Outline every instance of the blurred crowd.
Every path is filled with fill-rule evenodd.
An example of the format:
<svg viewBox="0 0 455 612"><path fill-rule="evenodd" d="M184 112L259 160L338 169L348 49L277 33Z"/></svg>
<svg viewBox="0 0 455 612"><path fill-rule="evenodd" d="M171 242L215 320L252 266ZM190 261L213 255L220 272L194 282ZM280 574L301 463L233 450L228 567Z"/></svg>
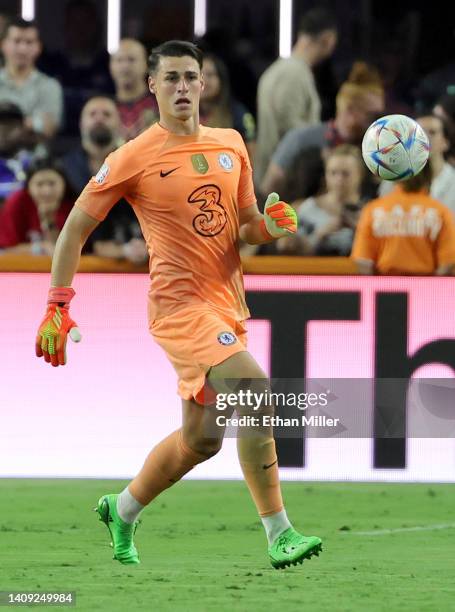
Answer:
<svg viewBox="0 0 455 612"><path fill-rule="evenodd" d="M374 66L360 60L351 64L343 82L332 84L322 97L315 76L319 66L326 64L340 43L336 18L326 9L314 8L302 16L291 57L278 59L264 70L248 95L239 100L231 86L232 66L222 60L210 34L198 42L205 52L203 69L205 84L201 99L200 122L206 126L235 128L242 135L252 162L259 207L273 190L295 207L300 221L298 233L275 243L254 247L241 245L242 254L277 254L308 256L352 256L363 274L451 274L455 263L455 67L425 76L415 89L400 100L396 83L386 65ZM43 47L37 23L0 15L0 251L52 255L57 237L75 200L89 179L98 172L106 156L127 140L134 138L159 119L156 101L147 86L147 48L140 40L123 38L116 53L108 55L99 38L99 16L92 0L69 0L65 14L65 50L49 53ZM366 129L376 118L397 111L415 117L427 134L431 145L430 162L420 176L400 184L377 180L366 169L359 147ZM130 206L121 200L92 235L82 252L115 259L126 259L138 265L147 262L148 255L138 222Z"/></svg>

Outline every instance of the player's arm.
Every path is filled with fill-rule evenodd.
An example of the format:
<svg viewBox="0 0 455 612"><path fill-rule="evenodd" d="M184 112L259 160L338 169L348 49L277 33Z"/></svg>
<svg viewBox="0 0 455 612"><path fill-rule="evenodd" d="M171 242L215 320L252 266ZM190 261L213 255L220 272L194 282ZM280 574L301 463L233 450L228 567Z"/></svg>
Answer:
<svg viewBox="0 0 455 612"><path fill-rule="evenodd" d="M76 206L74 206L69 215L57 241L52 262L51 282L51 286L56 287L70 286L79 264L80 257L82 248L90 235L98 225L99 221L89 215L81 209Z"/></svg>
<svg viewBox="0 0 455 612"><path fill-rule="evenodd" d="M38 330L35 347L36 355L55 366L66 364L66 343L68 334L75 341L80 341L80 335L74 322L69 315L69 304L75 293L71 286L72 281L77 269L83 245L100 221L104 220L111 209L123 197L134 194L144 168L136 162L135 150L128 143L108 156L95 177L88 182L74 206L57 241L52 264L51 287L49 291L47 312Z"/></svg>
<svg viewBox="0 0 455 612"><path fill-rule="evenodd" d="M259 211L257 204L256 203L248 207L240 209L240 216L239 220L240 226L240 236L242 240L248 244L253 245L260 244L271 241L271 237L267 241L263 234L260 227L263 219L263 215Z"/></svg>
<svg viewBox="0 0 455 612"><path fill-rule="evenodd" d="M66 344L68 334L73 341L78 342L82 339L76 324L69 316L69 306L74 293L71 284L79 263L82 248L91 233L100 222L76 206L74 206L61 232L56 244L52 265L51 286L48 296L48 304L46 313L38 329L35 345L35 352L38 357L44 357L45 361L55 366L64 365L66 361Z"/></svg>
<svg viewBox="0 0 455 612"><path fill-rule="evenodd" d="M297 228L297 216L295 211L292 206L284 202L280 201L278 194L270 193L265 204L264 214L260 213L256 204L240 209L240 237L249 244L261 244L275 240L283 236L287 236L296 232Z"/></svg>

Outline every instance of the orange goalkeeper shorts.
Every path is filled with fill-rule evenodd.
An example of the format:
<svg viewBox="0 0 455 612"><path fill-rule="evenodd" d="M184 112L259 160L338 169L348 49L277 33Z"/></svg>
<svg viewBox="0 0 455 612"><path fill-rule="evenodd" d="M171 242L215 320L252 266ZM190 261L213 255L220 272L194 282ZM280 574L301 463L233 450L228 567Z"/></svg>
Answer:
<svg viewBox="0 0 455 612"><path fill-rule="evenodd" d="M178 377L178 393L184 399L194 399L199 403L204 403L204 389L205 379L210 368L221 363L234 354L247 350L247 331L244 323L228 316L205 307L198 307L194 305L190 308L185 308L155 321L150 324L150 332L157 343L162 347L177 373Z"/></svg>

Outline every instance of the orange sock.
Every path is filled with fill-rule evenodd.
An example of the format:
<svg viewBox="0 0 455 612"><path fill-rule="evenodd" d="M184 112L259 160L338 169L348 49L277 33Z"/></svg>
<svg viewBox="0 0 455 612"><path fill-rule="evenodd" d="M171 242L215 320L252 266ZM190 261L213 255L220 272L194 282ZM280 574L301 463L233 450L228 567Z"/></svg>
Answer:
<svg viewBox="0 0 455 612"><path fill-rule="evenodd" d="M154 447L147 457L141 470L129 485L129 491L137 501L144 505L148 504L164 490L170 487L178 481L196 465L208 459L209 457L192 450L184 443L181 428L171 434Z"/></svg>
<svg viewBox="0 0 455 612"><path fill-rule="evenodd" d="M237 446L239 461L249 490L260 516L268 516L281 511L284 507L281 492L275 443L273 437L264 435L246 434L237 437Z"/></svg>

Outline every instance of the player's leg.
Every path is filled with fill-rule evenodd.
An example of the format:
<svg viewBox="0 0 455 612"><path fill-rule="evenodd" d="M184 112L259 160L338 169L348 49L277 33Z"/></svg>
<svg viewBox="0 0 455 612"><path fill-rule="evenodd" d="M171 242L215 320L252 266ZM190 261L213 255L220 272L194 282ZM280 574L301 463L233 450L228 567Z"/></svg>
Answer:
<svg viewBox="0 0 455 612"><path fill-rule="evenodd" d="M240 464L253 499L261 517L274 515L284 510L278 473L277 458L272 427L265 427L261 425L257 427L239 428L237 435L237 447ZM207 379L216 392L236 392L250 390L259 394L269 387L267 376L261 369L251 355L246 350L233 355L219 365L212 367ZM261 410L253 410L252 406L241 406L236 407L237 414L257 417L273 410L273 407L261 405ZM288 522L285 527L290 527Z"/></svg>
<svg viewBox="0 0 455 612"><path fill-rule="evenodd" d="M177 482L196 465L212 457L221 447L225 428L215 427L214 418L214 409L202 406L191 400L182 400L183 422L182 428L172 433L151 450L138 474L120 494L105 495L99 500L97 509L101 519L109 528L114 548L114 557L123 563L139 563L138 556L133 540L138 517L143 508L147 505L163 491ZM211 432L207 438L207 431Z"/></svg>
<svg viewBox="0 0 455 612"><path fill-rule="evenodd" d="M184 399L183 404L183 427L174 432L152 449L138 474L119 495L108 495L101 498L97 508L101 518L109 528L113 540L115 557L125 563L138 561L133 539L135 524L141 510L163 491L179 480L197 464L213 456L220 447L224 431L219 429L209 438L203 434L208 425L208 410L192 400ZM227 355L241 346L239 342L233 349L232 344L222 345L216 336L225 330L225 323L220 321L219 317L207 309L189 308L151 323L150 330L155 340L163 349L177 372L179 383L179 393L182 398L191 398L198 394L204 384L207 367L199 364L217 363L220 351Z"/></svg>
<svg viewBox="0 0 455 612"><path fill-rule="evenodd" d="M202 405L192 400L182 400L182 434L188 446L195 450L207 459L215 455L221 448L225 432L225 426L217 425L216 420L219 414L214 405Z"/></svg>
<svg viewBox="0 0 455 612"><path fill-rule="evenodd" d="M182 428L174 432L158 444L148 455L141 470L128 486L130 494L143 506L147 505L164 490L168 488L178 481L196 465L212 457L221 448L223 433L220 429L219 437L208 439L204 437L204 431L207 426L207 407L198 404L192 400L182 400L183 420Z"/></svg>
<svg viewBox="0 0 455 612"><path fill-rule="evenodd" d="M274 567L279 568L300 562L321 551L321 540L315 536L306 537L295 531L288 520L282 499L273 429L264 417L273 415L273 407L264 402L254 412L251 406L237 406L238 415L244 414L257 417L259 425L239 429L237 436L237 445L239 460L246 482L267 534L270 559ZM269 383L267 377L255 360L246 350L235 354L210 370L208 380L215 391L225 392L227 387L235 387L237 391L252 391L259 398L261 393L269 390Z"/></svg>

